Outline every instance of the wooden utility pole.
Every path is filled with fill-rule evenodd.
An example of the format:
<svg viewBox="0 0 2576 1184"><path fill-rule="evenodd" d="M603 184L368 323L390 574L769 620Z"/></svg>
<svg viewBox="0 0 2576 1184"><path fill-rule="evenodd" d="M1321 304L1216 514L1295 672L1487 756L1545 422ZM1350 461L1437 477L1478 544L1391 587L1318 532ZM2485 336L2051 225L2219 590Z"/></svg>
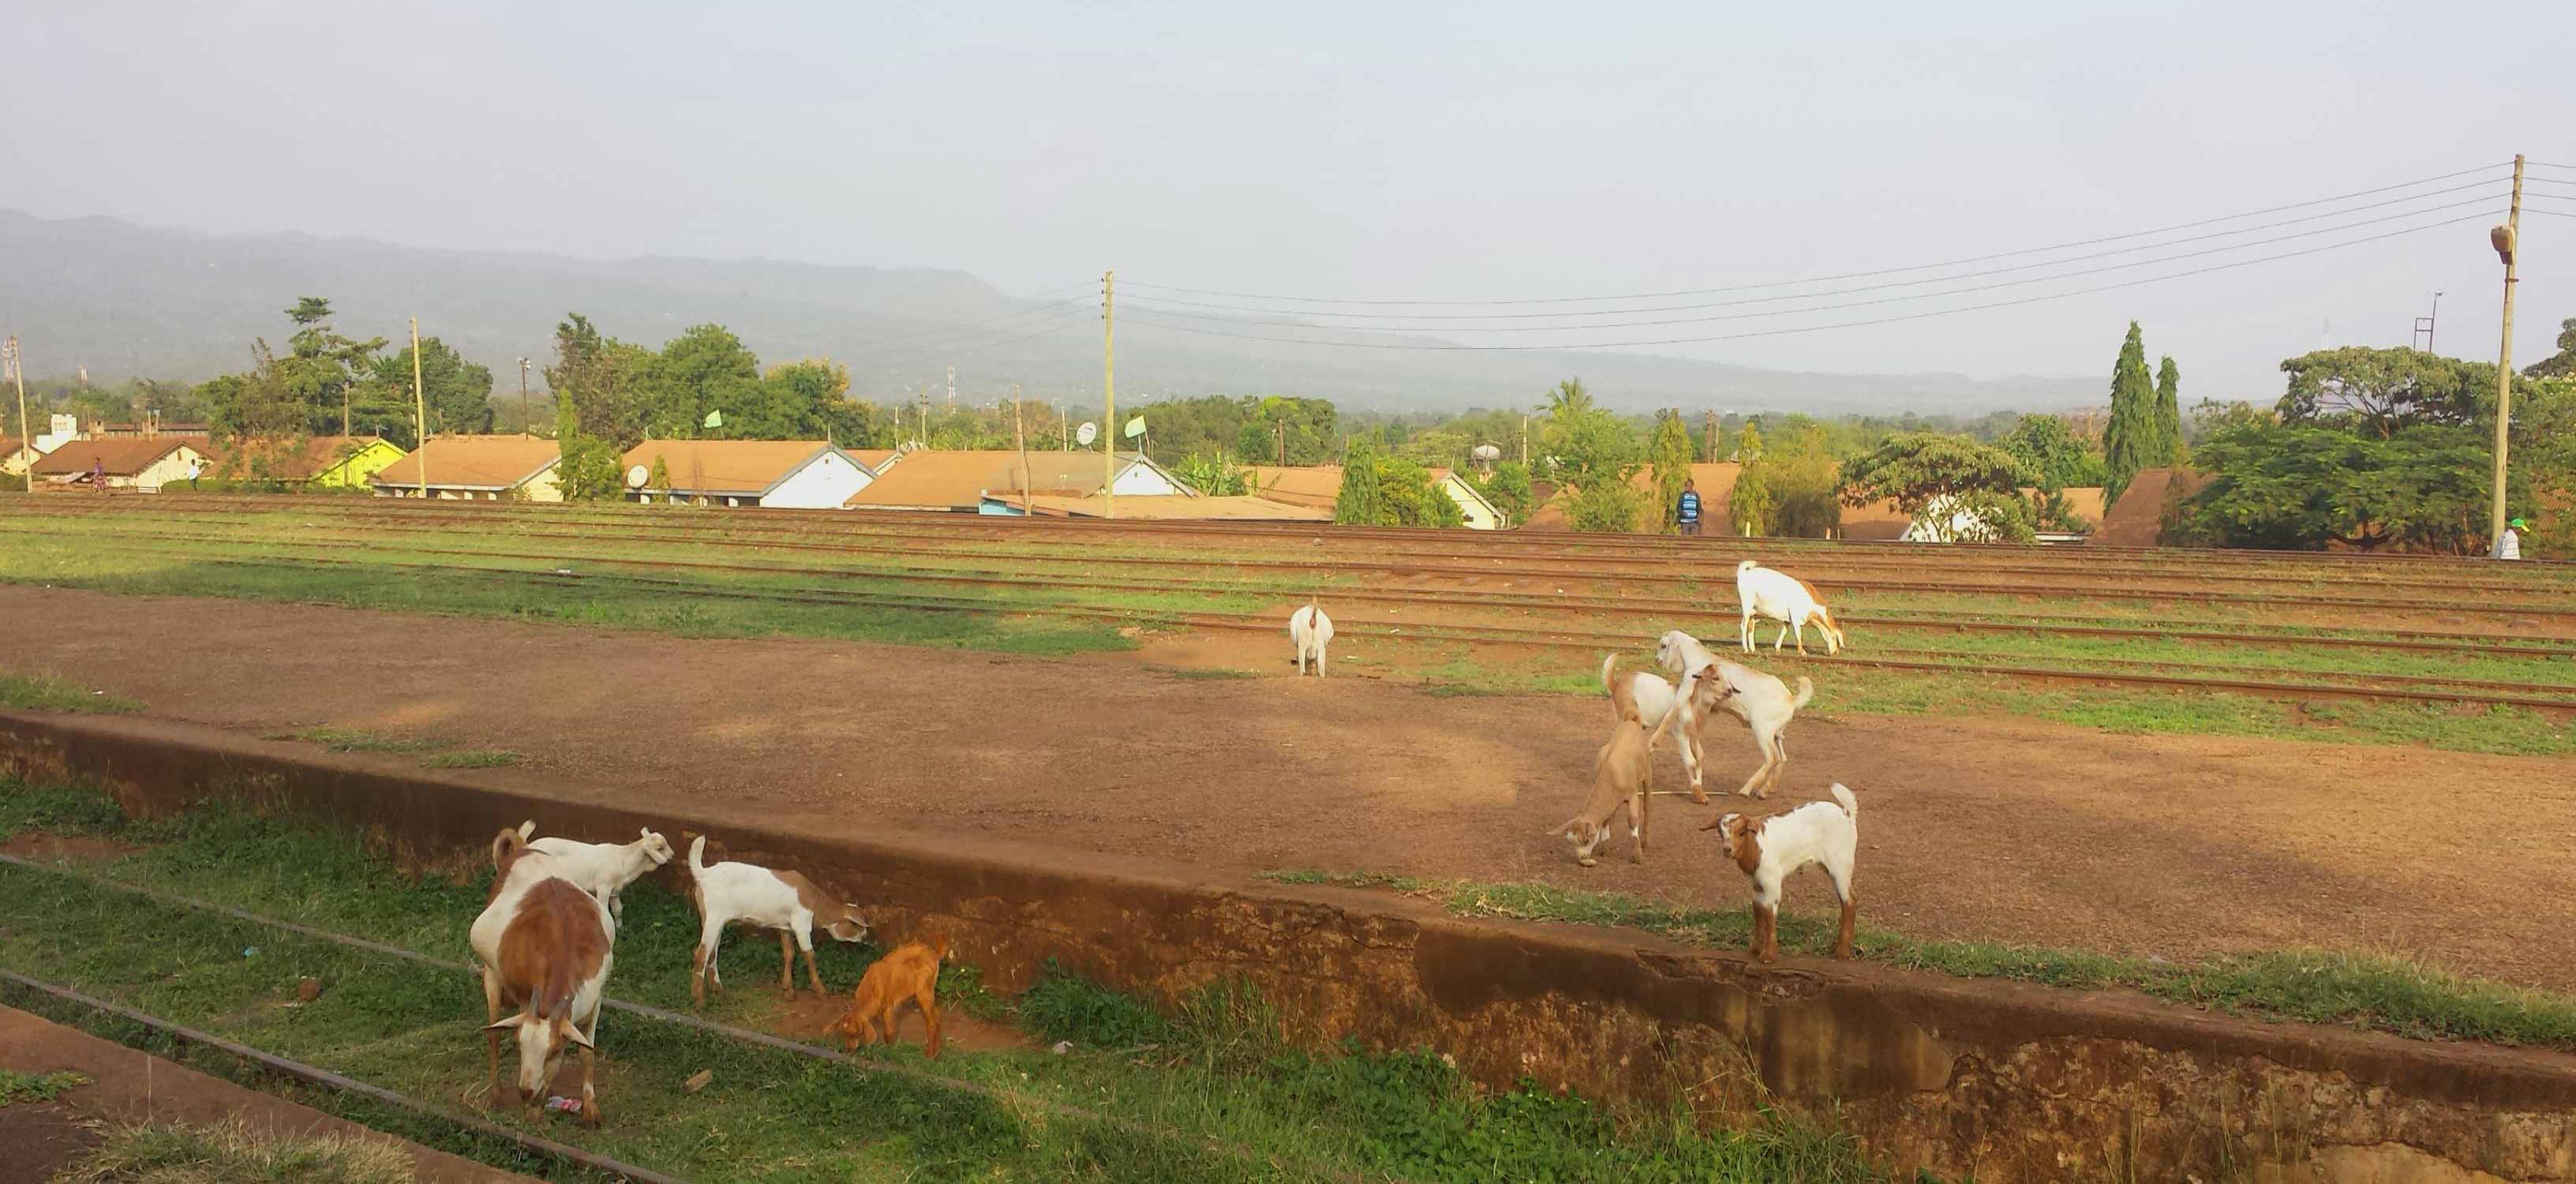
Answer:
<svg viewBox="0 0 2576 1184"><path fill-rule="evenodd" d="M1719 417L1713 409L1704 412L1703 440L1706 463L1715 463L1720 459L1718 451Z"/></svg>
<svg viewBox="0 0 2576 1184"><path fill-rule="evenodd" d="M5 360L9 375L15 382L20 419L21 447L29 454L24 472L26 493L33 494L32 470L36 457L32 425L29 420L23 380L23 366L19 341L13 334L6 341Z"/></svg>
<svg viewBox="0 0 2576 1184"><path fill-rule="evenodd" d="M2505 272L2501 322L2501 339L2497 377L2497 409L2495 427L2490 543L2501 537L2507 522L2507 480L2511 400L2513 328L2517 273L2518 224L2523 192L2525 157L2518 153L2514 159L2514 172L2508 222L2491 230L2491 242L2504 264Z"/></svg>
<svg viewBox="0 0 2576 1184"><path fill-rule="evenodd" d="M522 399L523 436L533 438L533 427L531 417L528 381L530 359L522 356L518 361Z"/></svg>
<svg viewBox="0 0 2576 1184"><path fill-rule="evenodd" d="M1014 403L1014 422L1020 461L1022 502L1024 515L1033 515L1033 506L1030 494L1030 476L1020 384L1013 385Z"/></svg>
<svg viewBox="0 0 2576 1184"><path fill-rule="evenodd" d="M1520 440L1520 461L1525 469L1529 462L1528 441L1528 423L1529 417L1525 412L1521 417Z"/></svg>
<svg viewBox="0 0 2576 1184"><path fill-rule="evenodd" d="M1104 419L1102 432L1104 448L1104 495L1106 499L1106 517L1114 519L1115 434L1118 430L1115 414L1114 379L1114 270L1104 272L1103 287L1104 354Z"/></svg>
<svg viewBox="0 0 2576 1184"><path fill-rule="evenodd" d="M415 392L416 427L419 444L416 457L419 463L418 496L424 500L428 499L427 474L427 450L429 438L426 422L417 318L410 318Z"/></svg>

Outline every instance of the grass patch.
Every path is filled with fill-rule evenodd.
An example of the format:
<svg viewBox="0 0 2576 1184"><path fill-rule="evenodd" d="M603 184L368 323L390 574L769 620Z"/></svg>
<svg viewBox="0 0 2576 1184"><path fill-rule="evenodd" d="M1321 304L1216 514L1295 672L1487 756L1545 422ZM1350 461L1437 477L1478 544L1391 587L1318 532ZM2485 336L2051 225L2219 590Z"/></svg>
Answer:
<svg viewBox="0 0 2576 1184"><path fill-rule="evenodd" d="M92 1083L91 1079L77 1072L61 1071L37 1075L0 1068L0 1107L18 1103L35 1103L48 1102L70 1089Z"/></svg>
<svg viewBox="0 0 2576 1184"><path fill-rule="evenodd" d="M84 687L60 676L47 672L28 674L0 672L0 707L22 710L36 710L96 714L130 714L143 710L144 704L135 700Z"/></svg>
<svg viewBox="0 0 2576 1184"><path fill-rule="evenodd" d="M293 739L319 745L336 752L414 753L433 752L450 747L449 742L440 739L420 737L403 737L357 729L324 726L306 729L292 735Z"/></svg>
<svg viewBox="0 0 2576 1184"><path fill-rule="evenodd" d="M949 1050L938 1062L920 1058L917 1020L906 1045L861 1054L994 1092L973 1092L932 1080L863 1072L616 1012L601 1024L603 1130L537 1119L544 1135L683 1177L761 1181L910 1178L927 1181L1316 1181L1338 1179L1884 1182L1849 1137L1780 1117L1750 1131L1700 1130L1685 1114L1611 1109L1533 1087L1482 1092L1437 1055L1293 1047L1279 1010L1241 982L1212 984L1160 1008L1058 970L1012 1001L987 991L971 965L953 961L942 974L948 1006L1015 1023L1040 1042L1073 1041L1070 1052ZM0 964L421 1098L471 1107L484 1077L476 980L217 913L154 905L51 871L0 865ZM350 832L208 805L144 823L74 806L69 795L0 779L0 819L76 816L138 849L88 866L91 873L460 960L488 870L461 880L404 876ZM646 880L627 891L611 993L637 1002L684 1009L695 921L683 899ZM393 1133L542 1177L579 1177L438 1122L318 1092L298 1100ZM711 999L710 1018L778 1030L774 942L734 938L719 955L731 991ZM294 1091L218 1054L149 1037L133 1026L12 989L8 1001L259 1088ZM852 984L879 950L826 942L817 951L827 984ZM317 1002L289 1007L304 976L326 984ZM714 1083L692 1096L679 1083L711 1068ZM1098 1117L1054 1113L1048 1105L1078 1106ZM530 1124L514 1109L495 1120Z"/></svg>
<svg viewBox="0 0 2576 1184"><path fill-rule="evenodd" d="M514 766L522 760L520 753L504 750L465 750L461 751L438 753L424 757L421 763L426 767L439 768L491 768Z"/></svg>
<svg viewBox="0 0 2576 1184"><path fill-rule="evenodd" d="M2128 988L2167 1001L2259 1018L2341 1025L2417 1038L2576 1050L2576 997L2458 976L2386 955L2303 948L2177 964L2088 952L1968 941L1920 941L1865 928L1858 937L1859 955L1870 961L1964 977L1997 977L2078 989ZM1750 919L1747 910L1710 910L1536 883L1429 882L1372 873L1333 873L1302 869L1264 874L1280 882L1388 888L1434 899L1453 914L1638 929L1695 945L1739 949L1750 941ZM1783 913L1778 929L1782 949L1817 956L1830 955L1835 934L1834 918Z"/></svg>
<svg viewBox="0 0 2576 1184"><path fill-rule="evenodd" d="M101 1143L55 1177L56 1184L259 1184L271 1181L326 1181L332 1184L410 1184L414 1177L411 1155L402 1146L356 1136L323 1136L259 1132L236 1120L209 1126L158 1123L130 1125L112 1129Z"/></svg>

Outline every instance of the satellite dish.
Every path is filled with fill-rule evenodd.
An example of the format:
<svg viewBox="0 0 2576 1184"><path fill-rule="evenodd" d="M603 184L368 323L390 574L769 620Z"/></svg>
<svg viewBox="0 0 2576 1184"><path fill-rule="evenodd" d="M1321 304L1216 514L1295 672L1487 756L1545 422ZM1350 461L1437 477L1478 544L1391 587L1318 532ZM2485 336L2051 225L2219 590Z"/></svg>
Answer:
<svg viewBox="0 0 2576 1184"><path fill-rule="evenodd" d="M1497 445L1485 444L1474 447L1471 453L1472 459L1479 462L1493 462L1499 460L1502 454L1501 450Z"/></svg>
<svg viewBox="0 0 2576 1184"><path fill-rule="evenodd" d="M1140 415L1133 418L1124 425L1122 432L1126 438L1134 439L1143 435L1147 429L1144 417Z"/></svg>
<svg viewBox="0 0 2576 1184"><path fill-rule="evenodd" d="M1088 446L1097 438L1098 432L1097 426L1094 422L1086 421L1078 427L1076 435L1077 444Z"/></svg>
<svg viewBox="0 0 2576 1184"><path fill-rule="evenodd" d="M629 467L625 475L625 485L631 489L640 489L644 487L650 475L646 466L640 464Z"/></svg>

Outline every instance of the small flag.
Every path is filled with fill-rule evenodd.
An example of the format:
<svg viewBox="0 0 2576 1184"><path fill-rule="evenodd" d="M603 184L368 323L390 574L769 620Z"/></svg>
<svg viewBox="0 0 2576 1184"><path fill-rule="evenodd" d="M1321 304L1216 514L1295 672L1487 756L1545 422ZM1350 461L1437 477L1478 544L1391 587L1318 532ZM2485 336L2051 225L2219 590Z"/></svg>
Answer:
<svg viewBox="0 0 2576 1184"><path fill-rule="evenodd" d="M1138 415L1126 423L1122 430L1124 436L1131 439L1141 437L1146 432L1146 421L1142 415Z"/></svg>
<svg viewBox="0 0 2576 1184"><path fill-rule="evenodd" d="M704 427L710 429L722 428L723 424L723 418L720 411L710 411L706 416L703 422Z"/></svg>

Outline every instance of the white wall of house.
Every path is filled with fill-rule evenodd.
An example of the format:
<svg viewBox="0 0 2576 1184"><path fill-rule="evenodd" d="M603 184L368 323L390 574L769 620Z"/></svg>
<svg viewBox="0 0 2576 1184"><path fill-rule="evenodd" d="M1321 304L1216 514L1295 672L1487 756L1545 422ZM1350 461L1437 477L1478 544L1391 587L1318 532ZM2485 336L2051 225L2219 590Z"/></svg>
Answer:
<svg viewBox="0 0 2576 1184"><path fill-rule="evenodd" d="M1474 529L1487 530L1500 529L1503 524L1496 513L1457 473L1451 472L1442 483L1442 489L1459 507L1462 513L1464 526Z"/></svg>
<svg viewBox="0 0 2576 1184"><path fill-rule="evenodd" d="M842 509L849 497L863 489L875 479L865 468L837 449L826 449L797 470L759 500L761 506L777 508Z"/></svg>
<svg viewBox="0 0 2576 1184"><path fill-rule="evenodd" d="M1111 493L1123 496L1160 495L1165 496L1181 494L1181 488L1152 466L1141 463L1132 463L1116 475L1111 487Z"/></svg>
<svg viewBox="0 0 2576 1184"><path fill-rule="evenodd" d="M132 477L108 476L107 480L110 488L133 488L145 493L157 493L163 485L187 480L196 476L206 467L206 459L192 448L181 446L160 458Z"/></svg>

